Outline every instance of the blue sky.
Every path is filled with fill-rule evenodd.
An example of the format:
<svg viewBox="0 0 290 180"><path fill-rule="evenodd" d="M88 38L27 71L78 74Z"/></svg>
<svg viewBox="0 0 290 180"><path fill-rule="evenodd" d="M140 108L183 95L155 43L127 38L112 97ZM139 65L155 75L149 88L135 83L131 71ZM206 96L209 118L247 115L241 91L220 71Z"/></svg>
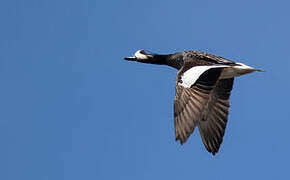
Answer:
<svg viewBox="0 0 290 180"><path fill-rule="evenodd" d="M289 78L290 22L290 1L232 1L228 0L212 1L174 1L134 0L112 1L108 0L86 1L75 0L49 1L42 0L8 1L0 1L0 84L0 179L56 180L99 179L204 179L285 179L289 178L290 145L289 140L290 133L289 100L290 83ZM236 79L232 93L229 120L221 149L215 157L205 151L197 130L183 146L174 141L173 106L176 70L169 67L125 62L123 57L132 55L137 49L147 49L157 53L170 53L192 49L204 51L218 55L259 68L266 69L266 73L255 73Z"/></svg>

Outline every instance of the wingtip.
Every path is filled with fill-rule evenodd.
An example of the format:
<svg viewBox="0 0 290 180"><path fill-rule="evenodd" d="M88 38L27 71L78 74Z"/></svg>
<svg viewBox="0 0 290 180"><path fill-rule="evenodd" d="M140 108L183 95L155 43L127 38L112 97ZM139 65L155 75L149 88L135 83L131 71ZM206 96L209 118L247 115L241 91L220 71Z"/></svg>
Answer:
<svg viewBox="0 0 290 180"><path fill-rule="evenodd" d="M181 146L182 145L186 142L184 141L183 140L178 137L180 136L178 136L176 137L175 138L176 143L178 140Z"/></svg>
<svg viewBox="0 0 290 180"><path fill-rule="evenodd" d="M212 152L211 152L214 157L218 151L214 151Z"/></svg>

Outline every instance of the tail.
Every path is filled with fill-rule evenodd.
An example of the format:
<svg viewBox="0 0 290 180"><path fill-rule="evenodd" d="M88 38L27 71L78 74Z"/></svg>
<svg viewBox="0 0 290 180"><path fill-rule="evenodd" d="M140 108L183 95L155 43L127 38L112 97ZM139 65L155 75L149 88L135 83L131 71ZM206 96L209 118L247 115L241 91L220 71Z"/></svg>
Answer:
<svg viewBox="0 0 290 180"><path fill-rule="evenodd" d="M253 70L261 72L265 72L267 71L260 69L256 69L256 68Z"/></svg>
<svg viewBox="0 0 290 180"><path fill-rule="evenodd" d="M233 67L235 70L235 76L239 76L250 73L257 71L261 72L265 72L265 71L261 69L257 69L246 65L242 63L235 63L238 65Z"/></svg>

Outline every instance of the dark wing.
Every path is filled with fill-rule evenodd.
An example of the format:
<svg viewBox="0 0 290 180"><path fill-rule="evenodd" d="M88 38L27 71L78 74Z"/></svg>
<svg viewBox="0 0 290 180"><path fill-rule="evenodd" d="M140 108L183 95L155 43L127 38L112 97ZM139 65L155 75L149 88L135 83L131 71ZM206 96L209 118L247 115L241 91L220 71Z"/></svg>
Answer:
<svg viewBox="0 0 290 180"><path fill-rule="evenodd" d="M180 82L179 74L177 78L176 90L176 94L174 104L175 129L175 136L176 140L180 140L181 144L185 142L193 131L196 125L201 121L204 109L209 101L211 93L223 69L214 68L216 69L210 69L206 71L202 74L200 76L193 85L189 88L184 87Z"/></svg>
<svg viewBox="0 0 290 180"><path fill-rule="evenodd" d="M198 90L199 89L191 88L185 88L177 84L176 89L176 94L174 104L174 118L175 134L175 138L177 142L179 140L181 144L183 144L193 132L195 127L198 123L200 120L203 107L205 106L209 98L208 94Z"/></svg>
<svg viewBox="0 0 290 180"><path fill-rule="evenodd" d="M224 132L225 126L227 120L228 108L228 99L230 91L232 87L232 83L228 82L228 80L225 81L228 87L225 86L224 80L218 80L223 68L214 68L204 71L192 86L187 88L183 86L180 82L180 73L177 78L176 93L174 104L175 133L175 138L183 144L194 130L195 126L198 126L204 143L208 151L214 154L216 153L221 143ZM225 112L226 116L222 116L221 112ZM221 118L223 120L220 124L219 122ZM180 72L183 73L182 69ZM216 116L219 118L218 120Z"/></svg>
<svg viewBox="0 0 290 180"><path fill-rule="evenodd" d="M210 97L205 107L201 121L198 124L199 131L203 142L207 150L213 154L217 153L223 140L223 138L228 119L229 109L230 105L229 100L231 91L233 86L234 78L218 80L216 87L215 87L210 94Z"/></svg>

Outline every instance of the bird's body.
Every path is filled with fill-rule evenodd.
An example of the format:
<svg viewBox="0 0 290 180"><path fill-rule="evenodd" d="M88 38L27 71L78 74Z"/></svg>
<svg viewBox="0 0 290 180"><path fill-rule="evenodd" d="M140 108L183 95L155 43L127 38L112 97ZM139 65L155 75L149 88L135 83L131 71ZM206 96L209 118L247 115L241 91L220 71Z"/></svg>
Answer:
<svg viewBox="0 0 290 180"><path fill-rule="evenodd" d="M182 145L193 132L196 126L197 126L203 142L207 150L213 154L217 153L222 142L228 118L229 108L229 99L235 77L256 71L262 71L243 64L231 61L221 57L197 51L186 51L173 54L161 55L149 53L144 50L138 50L133 57L128 57L124 59L128 60L153 64L168 65L178 70L176 81L176 93L174 103L174 115L175 137Z"/></svg>

